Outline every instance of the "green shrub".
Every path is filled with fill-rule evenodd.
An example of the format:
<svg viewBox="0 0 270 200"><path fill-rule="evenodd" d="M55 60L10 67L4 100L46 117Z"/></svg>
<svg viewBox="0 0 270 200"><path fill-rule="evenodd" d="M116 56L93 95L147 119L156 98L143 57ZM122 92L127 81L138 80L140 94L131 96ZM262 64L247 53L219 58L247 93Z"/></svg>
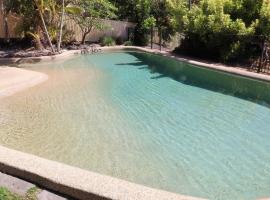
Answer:
<svg viewBox="0 0 270 200"><path fill-rule="evenodd" d="M107 36L103 38L101 42L101 45L104 46L114 46L116 44L114 39L112 37L108 36Z"/></svg>
<svg viewBox="0 0 270 200"><path fill-rule="evenodd" d="M124 41L122 37L117 37L115 41L117 45L123 45L124 43Z"/></svg>
<svg viewBox="0 0 270 200"><path fill-rule="evenodd" d="M138 46L147 46L148 42L148 36L147 32L148 33L147 29L144 28L143 25L137 24L136 28L135 26L134 35L134 44Z"/></svg>
<svg viewBox="0 0 270 200"><path fill-rule="evenodd" d="M0 200L22 200L22 198L17 195L12 193L8 190L6 188L0 187Z"/></svg>
<svg viewBox="0 0 270 200"><path fill-rule="evenodd" d="M189 11L183 19L184 23L184 36L180 47L178 50L182 53L200 57L212 59L224 62L234 62L248 59L252 56L259 54L258 47L255 43L259 43L258 37L256 37L258 30L258 19L260 16L260 6L263 0L253 1L244 0L242 1L220 0L202 0ZM246 6L248 1L248 9Z"/></svg>
<svg viewBox="0 0 270 200"><path fill-rule="evenodd" d="M133 42L129 40L123 43L125 44L123 45L128 46L133 46Z"/></svg>

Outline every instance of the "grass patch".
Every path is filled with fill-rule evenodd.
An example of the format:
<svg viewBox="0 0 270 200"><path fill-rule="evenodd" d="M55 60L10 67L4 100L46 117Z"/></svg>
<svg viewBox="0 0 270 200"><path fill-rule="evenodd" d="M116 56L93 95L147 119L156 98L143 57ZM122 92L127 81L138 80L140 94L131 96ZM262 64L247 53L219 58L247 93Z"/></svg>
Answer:
<svg viewBox="0 0 270 200"><path fill-rule="evenodd" d="M37 196L40 191L40 189L36 187L32 187L34 188L30 188L27 192L25 198L22 200L37 200Z"/></svg>
<svg viewBox="0 0 270 200"><path fill-rule="evenodd" d="M11 192L7 189L3 187L0 187L0 200L38 200L37 195L40 191L40 189L36 187L30 188L27 192L25 196L23 197L17 194Z"/></svg>
<svg viewBox="0 0 270 200"><path fill-rule="evenodd" d="M21 197L18 195L9 191L9 190L3 187L0 187L0 200L23 200L22 197Z"/></svg>

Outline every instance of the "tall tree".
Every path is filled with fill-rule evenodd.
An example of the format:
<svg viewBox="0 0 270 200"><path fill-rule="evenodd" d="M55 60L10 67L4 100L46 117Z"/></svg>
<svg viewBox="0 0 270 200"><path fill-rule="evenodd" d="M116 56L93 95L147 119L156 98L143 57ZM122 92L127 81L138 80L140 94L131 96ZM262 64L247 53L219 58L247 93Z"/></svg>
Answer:
<svg viewBox="0 0 270 200"><path fill-rule="evenodd" d="M263 2L260 11L259 21L257 29L257 34L260 34L268 40L270 41L270 0L263 0Z"/></svg>
<svg viewBox="0 0 270 200"><path fill-rule="evenodd" d="M53 47L51 39L46 25L43 14L46 8L45 3L44 5L44 0L33 0L37 8L42 24L45 34L47 38L47 40L51 49L54 54L55 52L54 47Z"/></svg>
<svg viewBox="0 0 270 200"><path fill-rule="evenodd" d="M144 23L144 27L148 30L150 30L151 38L151 49L153 49L153 38L154 28L156 25L156 19L152 16L151 16L145 20Z"/></svg>
<svg viewBox="0 0 270 200"><path fill-rule="evenodd" d="M107 19L115 18L116 17L115 13L117 9L107 0L74 0L73 5L78 7L81 11L78 13L74 13L70 14L70 17L77 23L81 30L82 34L82 38L81 43L85 45L86 38L88 34L90 34L93 29L103 29L104 27L102 20Z"/></svg>
<svg viewBox="0 0 270 200"><path fill-rule="evenodd" d="M144 25L144 21L150 17L151 6L152 0L131 0L133 1L127 0L110 0L118 9L117 15L120 20L128 20L136 23L134 38L134 44L137 45L143 46L147 44L148 40L148 31L146 27Z"/></svg>
<svg viewBox="0 0 270 200"><path fill-rule="evenodd" d="M160 39L169 40L171 35L172 35L176 32L175 25L176 25L173 16L173 11L170 6L171 6L170 2L166 0L152 0L152 6L151 13L154 17L156 20L156 26L157 26L160 37Z"/></svg>
<svg viewBox="0 0 270 200"><path fill-rule="evenodd" d="M59 37L57 43L57 51L60 52L61 50L62 37L63 33L63 25L64 21L65 9L65 0L62 0L62 9L60 23L59 33Z"/></svg>
<svg viewBox="0 0 270 200"><path fill-rule="evenodd" d="M3 17L4 22L3 27L4 25L5 39L7 42L9 39L9 34L8 19L8 10L6 8L6 2L3 0L1 2L0 0L1 5L0 6Z"/></svg>

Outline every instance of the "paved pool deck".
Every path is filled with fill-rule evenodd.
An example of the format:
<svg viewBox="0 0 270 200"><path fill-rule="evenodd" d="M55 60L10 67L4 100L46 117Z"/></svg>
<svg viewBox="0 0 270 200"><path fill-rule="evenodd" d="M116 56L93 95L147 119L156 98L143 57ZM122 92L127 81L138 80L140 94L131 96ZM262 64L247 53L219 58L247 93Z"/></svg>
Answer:
<svg viewBox="0 0 270 200"><path fill-rule="evenodd" d="M155 200L197 200L202 198L192 197L155 189L136 184L126 181L70 166L57 162L45 159L1 146L0 147L0 172L6 173L18 178L31 182L40 186L59 193L64 194L76 199L122 199ZM11 95L19 91L43 82L50 78L40 74L38 75L30 71L17 68L1 67L2 71L2 76L0 70L0 95L5 96ZM147 52L156 54L203 67L260 80L270 82L270 76L259 74L213 63L212 64L191 60L174 55L169 52L161 52L154 50L138 47L122 47L107 47L101 48L104 52L108 51L131 50ZM53 61L67 59L76 55L80 55L81 51L67 51L60 55L52 56L47 56L40 58L22 58L0 59L0 65L10 66L14 64L19 67L22 64ZM14 77L14 81L9 82L10 78L5 78L6 80L1 83L2 78L12 76L11 74L7 75L9 70L16 74L13 76L19 78L32 77L24 80L18 81ZM33 81L34 77L39 77L38 80ZM20 84L25 86L18 87ZM20 76L20 73L25 74ZM26 84L30 82L33 84Z"/></svg>

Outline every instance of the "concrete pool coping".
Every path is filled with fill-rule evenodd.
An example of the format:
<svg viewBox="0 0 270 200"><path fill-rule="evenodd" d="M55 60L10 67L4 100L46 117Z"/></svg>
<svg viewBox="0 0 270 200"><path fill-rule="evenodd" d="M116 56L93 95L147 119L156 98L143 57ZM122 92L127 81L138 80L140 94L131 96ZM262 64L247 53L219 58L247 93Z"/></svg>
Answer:
<svg viewBox="0 0 270 200"><path fill-rule="evenodd" d="M13 150L0 146L0 171L4 173L12 175L34 183L41 186L61 194L64 194L77 199L122 199L155 200L199 200L200 198L191 197L155 189L133 183L119 179L84 170L57 162L45 159L32 155Z"/></svg>
<svg viewBox="0 0 270 200"><path fill-rule="evenodd" d="M81 199L145 199L149 200L153 199L190 200L195 200L199 198L176 194L165 191L154 189L115 178L84 170L57 162L48 160L32 155L9 149L0 145L0 171L32 182L57 192L68 195L74 198ZM174 55L169 52L160 52L157 50L153 50L140 47L133 47L120 46L116 47L102 47L103 52L116 50L139 51L157 54L178 60L184 62L214 70L246 77L259 80L270 82L270 77L266 75L258 74L218 64L209 64L192 60L190 60ZM67 51L60 55L28 58L0 58L0 64L4 63L7 65L18 64L22 64L63 60L81 54L81 50L74 50L72 51Z"/></svg>

